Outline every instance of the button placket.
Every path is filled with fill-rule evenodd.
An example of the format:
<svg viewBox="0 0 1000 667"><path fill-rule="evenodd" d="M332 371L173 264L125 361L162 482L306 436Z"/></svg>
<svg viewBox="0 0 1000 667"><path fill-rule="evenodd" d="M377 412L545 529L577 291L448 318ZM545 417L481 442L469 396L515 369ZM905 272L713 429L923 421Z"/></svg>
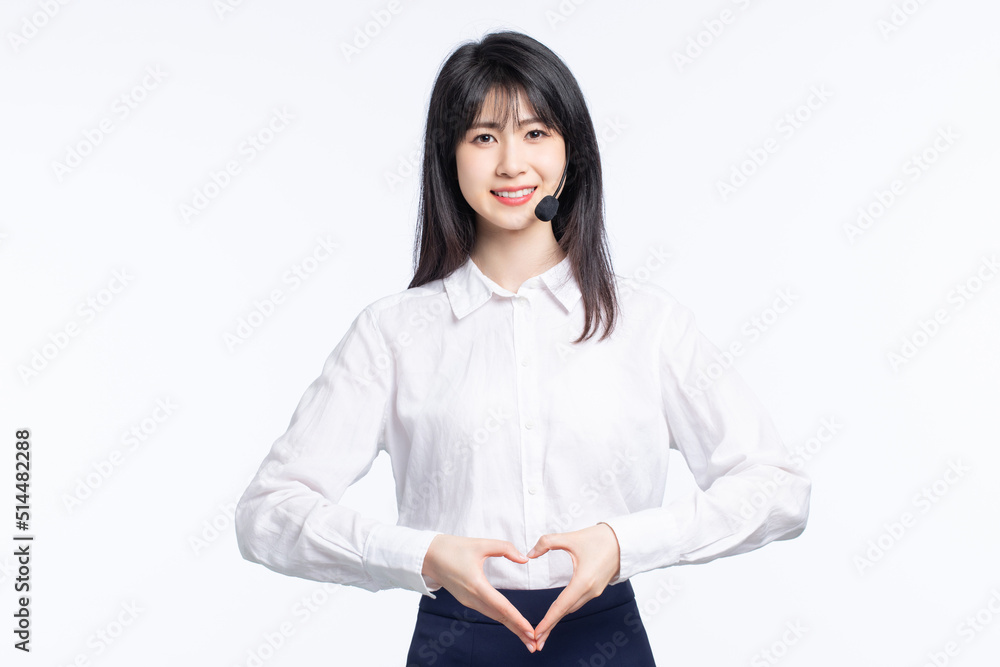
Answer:
<svg viewBox="0 0 1000 667"><path fill-rule="evenodd" d="M537 409L539 399L536 366L532 361L536 355L536 335L531 302L526 296L515 296L513 310L515 341L515 351L518 361L516 368L519 410L521 421L520 431L525 534L525 543L529 549L543 532L545 511L541 479L543 460L542 434L539 429ZM546 580L542 562L530 559L527 565L530 588L544 587Z"/></svg>

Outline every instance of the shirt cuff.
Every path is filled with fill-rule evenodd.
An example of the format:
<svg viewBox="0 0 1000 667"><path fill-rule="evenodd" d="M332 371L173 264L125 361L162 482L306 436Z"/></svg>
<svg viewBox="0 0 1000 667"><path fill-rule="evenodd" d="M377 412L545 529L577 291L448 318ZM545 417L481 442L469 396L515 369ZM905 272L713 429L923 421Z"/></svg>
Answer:
<svg viewBox="0 0 1000 667"><path fill-rule="evenodd" d="M618 576L610 581L609 585L617 584L648 570L644 552L649 548L651 523L657 520L659 529L664 530L664 521L671 525L665 528L673 535L677 535L677 526L672 516L661 507L657 507L619 516L602 521L610 526L618 539L620 554L620 568ZM664 567L678 563L679 558L679 549L672 553L659 553L658 557Z"/></svg>
<svg viewBox="0 0 1000 667"><path fill-rule="evenodd" d="M422 574L423 561L431 542L435 536L442 533L435 531L414 529L410 527L386 524L379 524L372 529L365 547L364 558L365 569L378 584L380 589L401 588L412 590L436 599L431 591L440 589L441 585L428 576Z"/></svg>

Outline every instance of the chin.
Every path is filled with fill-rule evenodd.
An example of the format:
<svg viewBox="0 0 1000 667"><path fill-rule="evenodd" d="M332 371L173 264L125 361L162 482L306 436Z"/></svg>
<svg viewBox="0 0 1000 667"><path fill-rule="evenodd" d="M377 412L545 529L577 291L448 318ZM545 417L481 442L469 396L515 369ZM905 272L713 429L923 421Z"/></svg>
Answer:
<svg viewBox="0 0 1000 667"><path fill-rule="evenodd" d="M523 229L529 226L534 222L541 222L532 214L518 218L510 216L497 220L491 219L484 216L482 218L488 225L502 229L513 230L518 230Z"/></svg>

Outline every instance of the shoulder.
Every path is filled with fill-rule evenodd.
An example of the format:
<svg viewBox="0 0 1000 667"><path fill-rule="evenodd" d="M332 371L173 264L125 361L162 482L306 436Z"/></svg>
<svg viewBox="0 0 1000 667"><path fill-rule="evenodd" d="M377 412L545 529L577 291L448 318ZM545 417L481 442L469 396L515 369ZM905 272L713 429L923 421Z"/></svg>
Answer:
<svg viewBox="0 0 1000 667"><path fill-rule="evenodd" d="M618 288L619 302L623 311L628 316L637 318L648 324L657 322L664 326L688 326L693 320L693 312L685 304L678 300L670 290L650 280L639 280L634 277L615 274Z"/></svg>
<svg viewBox="0 0 1000 667"><path fill-rule="evenodd" d="M390 314L394 311L418 306L423 302L438 296L445 296L443 281L438 279L420 286L406 289L380 297L368 303L364 308L377 316L385 314Z"/></svg>
<svg viewBox="0 0 1000 667"><path fill-rule="evenodd" d="M418 317L427 317L445 312L450 306L442 279L436 279L423 285L402 290L377 298L366 305L359 317L367 315L384 334L397 330L407 322L411 322Z"/></svg>

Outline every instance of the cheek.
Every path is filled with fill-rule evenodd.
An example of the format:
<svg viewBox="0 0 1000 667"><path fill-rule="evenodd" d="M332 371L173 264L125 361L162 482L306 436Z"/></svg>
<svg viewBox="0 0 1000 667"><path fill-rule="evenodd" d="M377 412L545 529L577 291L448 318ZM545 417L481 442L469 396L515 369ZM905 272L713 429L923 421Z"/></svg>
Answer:
<svg viewBox="0 0 1000 667"><path fill-rule="evenodd" d="M549 174L549 178L557 182L558 182L561 177L566 164L565 154L558 153L551 156L547 168Z"/></svg>
<svg viewBox="0 0 1000 667"><path fill-rule="evenodd" d="M472 192L472 186L470 182L471 178L468 171L464 170L462 165L459 161L458 166L458 182L459 188L464 197L468 200L471 190Z"/></svg>
<svg viewBox="0 0 1000 667"><path fill-rule="evenodd" d="M545 157L546 169L550 178L554 179L558 183L563 171L566 167L566 144L560 141L554 143L549 148Z"/></svg>
<svg viewBox="0 0 1000 667"><path fill-rule="evenodd" d="M473 156L459 152L456 156L456 165L459 183L460 188L463 194L467 197L481 191L484 182L483 165Z"/></svg>

